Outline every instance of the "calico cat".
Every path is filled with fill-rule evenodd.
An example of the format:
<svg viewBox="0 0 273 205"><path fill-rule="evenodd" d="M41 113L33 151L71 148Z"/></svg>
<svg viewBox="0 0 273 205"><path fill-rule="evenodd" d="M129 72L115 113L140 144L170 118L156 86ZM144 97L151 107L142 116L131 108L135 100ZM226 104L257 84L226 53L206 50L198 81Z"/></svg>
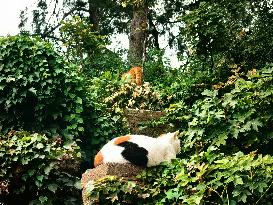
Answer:
<svg viewBox="0 0 273 205"><path fill-rule="evenodd" d="M115 163L130 163L139 166L145 167L149 167L158 165L162 162L165 161L169 162L176 157L176 156L180 151L180 141L178 137L179 132L178 132L164 134L156 138L149 137L144 135L129 135L118 137L113 139L103 146L101 150L97 154L94 159L94 167L98 166L98 165L110 162Z"/></svg>
<svg viewBox="0 0 273 205"><path fill-rule="evenodd" d="M141 84L142 86L142 83L143 71L141 67L132 67L129 71L123 74L122 77L124 79L129 80L129 82L134 83L135 83L140 86Z"/></svg>

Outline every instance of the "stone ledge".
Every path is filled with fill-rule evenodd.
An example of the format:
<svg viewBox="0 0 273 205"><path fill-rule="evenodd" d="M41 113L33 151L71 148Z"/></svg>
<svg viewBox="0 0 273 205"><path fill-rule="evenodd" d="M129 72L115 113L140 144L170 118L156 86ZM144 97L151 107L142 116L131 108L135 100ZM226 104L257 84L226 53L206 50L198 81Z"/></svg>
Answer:
<svg viewBox="0 0 273 205"><path fill-rule="evenodd" d="M96 168L86 170L82 175L82 177L81 181L83 190L82 191L83 204L85 205L89 205L94 204L89 200L87 195L86 192L86 187L89 181L95 181L102 178L106 176L115 176L122 177L130 179L132 179L144 169L145 168L140 167L130 164L109 163L108 163L97 166Z"/></svg>
<svg viewBox="0 0 273 205"><path fill-rule="evenodd" d="M168 125L158 125L154 127L150 126L140 130L141 124L149 122L153 120L157 120L166 115L165 112L161 111L144 110L132 109L127 108L129 109L124 109L124 115L128 122L130 129L131 133L138 134L142 134L154 137L157 137L162 134L168 129Z"/></svg>
<svg viewBox="0 0 273 205"><path fill-rule="evenodd" d="M94 180L94 181L99 179L108 175L123 177L129 177L135 176L143 170L143 168L130 164L111 163L107 163L98 166L95 168L86 170L86 171L82 176L82 184L84 185L86 181Z"/></svg>

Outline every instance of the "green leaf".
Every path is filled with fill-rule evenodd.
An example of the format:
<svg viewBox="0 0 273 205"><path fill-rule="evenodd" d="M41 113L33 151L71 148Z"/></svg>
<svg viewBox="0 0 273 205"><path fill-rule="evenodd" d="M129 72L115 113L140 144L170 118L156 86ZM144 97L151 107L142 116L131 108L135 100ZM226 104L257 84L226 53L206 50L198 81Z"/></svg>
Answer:
<svg viewBox="0 0 273 205"><path fill-rule="evenodd" d="M245 194L243 194L240 198L242 202L246 203L247 199L247 195Z"/></svg>
<svg viewBox="0 0 273 205"><path fill-rule="evenodd" d="M76 183L74 184L74 188L75 187L79 190L83 189L82 188L82 185L80 180L76 181Z"/></svg>
<svg viewBox="0 0 273 205"><path fill-rule="evenodd" d="M37 90L34 88L32 87L28 89L30 92L35 94L36 96Z"/></svg>
<svg viewBox="0 0 273 205"><path fill-rule="evenodd" d="M55 193L58 188L58 185L54 183L53 184L49 184L48 187L48 189L54 193Z"/></svg>
<svg viewBox="0 0 273 205"><path fill-rule="evenodd" d="M230 205L237 205L237 202L233 200L231 200L230 203Z"/></svg>
<svg viewBox="0 0 273 205"><path fill-rule="evenodd" d="M35 171L36 170L28 170L28 176L32 177L34 175Z"/></svg>
<svg viewBox="0 0 273 205"><path fill-rule="evenodd" d="M39 201L43 204L44 204L48 201L48 197L44 196L40 196L39 199Z"/></svg>
<svg viewBox="0 0 273 205"><path fill-rule="evenodd" d="M79 97L78 96L76 101L78 104L82 104L82 99Z"/></svg>
<svg viewBox="0 0 273 205"><path fill-rule="evenodd" d="M210 97L214 97L217 96L218 92L217 90L212 90L214 91L210 90L207 89L203 91L202 94L202 95Z"/></svg>
<svg viewBox="0 0 273 205"><path fill-rule="evenodd" d="M237 177L236 175L234 184L236 185L240 185L244 184L242 178L238 176Z"/></svg>
<svg viewBox="0 0 273 205"><path fill-rule="evenodd" d="M44 147L44 145L42 143L38 143L36 147L39 149L45 148Z"/></svg>
<svg viewBox="0 0 273 205"><path fill-rule="evenodd" d="M44 178L44 176L42 175L40 175L36 177L38 181L42 182Z"/></svg>
<svg viewBox="0 0 273 205"><path fill-rule="evenodd" d="M78 127L78 130L81 132L85 131L84 130L84 128L82 127Z"/></svg>
<svg viewBox="0 0 273 205"><path fill-rule="evenodd" d="M228 138L229 137L225 134L224 133L220 134L218 138L215 140L214 139L214 144L218 147L220 147L220 145L226 145L226 141Z"/></svg>

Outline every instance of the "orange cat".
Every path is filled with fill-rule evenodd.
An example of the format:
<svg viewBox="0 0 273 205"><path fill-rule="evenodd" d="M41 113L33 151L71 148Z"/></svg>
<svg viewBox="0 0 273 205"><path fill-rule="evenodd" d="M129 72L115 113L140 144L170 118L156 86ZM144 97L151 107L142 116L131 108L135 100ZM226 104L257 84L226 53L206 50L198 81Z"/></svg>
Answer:
<svg viewBox="0 0 273 205"><path fill-rule="evenodd" d="M123 74L122 77L124 79L128 79L130 83L135 83L140 86L141 84L142 86L142 83L143 71L141 67L132 67L129 71Z"/></svg>

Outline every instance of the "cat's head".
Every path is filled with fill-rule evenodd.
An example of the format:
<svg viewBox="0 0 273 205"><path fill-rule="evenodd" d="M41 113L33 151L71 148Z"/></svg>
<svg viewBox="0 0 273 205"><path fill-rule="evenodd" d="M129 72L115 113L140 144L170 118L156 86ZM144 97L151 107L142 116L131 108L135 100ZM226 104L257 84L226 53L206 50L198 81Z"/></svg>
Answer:
<svg viewBox="0 0 273 205"><path fill-rule="evenodd" d="M174 148L177 155L181 150L180 141L178 138L179 132L180 131L178 131L171 133L167 133L160 136L161 139L166 141L166 142L171 144Z"/></svg>

